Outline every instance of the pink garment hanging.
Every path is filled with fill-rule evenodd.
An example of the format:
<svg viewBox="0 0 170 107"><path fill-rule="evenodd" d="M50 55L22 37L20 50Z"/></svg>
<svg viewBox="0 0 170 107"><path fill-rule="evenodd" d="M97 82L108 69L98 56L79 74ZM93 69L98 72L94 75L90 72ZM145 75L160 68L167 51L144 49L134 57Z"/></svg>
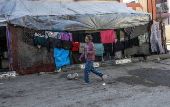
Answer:
<svg viewBox="0 0 170 107"><path fill-rule="evenodd" d="M114 30L109 30L105 31L102 31L100 32L101 40L102 43L115 43L115 35Z"/></svg>
<svg viewBox="0 0 170 107"><path fill-rule="evenodd" d="M72 41L72 33L60 33L61 39L61 40Z"/></svg>

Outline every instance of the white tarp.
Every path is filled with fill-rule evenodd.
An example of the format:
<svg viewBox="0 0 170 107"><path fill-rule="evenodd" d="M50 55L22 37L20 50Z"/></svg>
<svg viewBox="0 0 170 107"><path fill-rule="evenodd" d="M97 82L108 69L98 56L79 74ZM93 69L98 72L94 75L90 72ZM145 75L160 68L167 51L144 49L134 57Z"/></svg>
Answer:
<svg viewBox="0 0 170 107"><path fill-rule="evenodd" d="M7 26L7 24L6 19L2 16L0 16L0 26Z"/></svg>
<svg viewBox="0 0 170 107"><path fill-rule="evenodd" d="M42 30L67 30L65 31L88 30L109 29L123 28L142 25L147 24L151 18L151 14L142 12L135 11L127 7L126 4L122 3L108 2L85 2L63 1L24 1L20 0L18 1L14 1L6 2L2 9L0 6L0 15L4 15L8 23L33 29Z"/></svg>
<svg viewBox="0 0 170 107"><path fill-rule="evenodd" d="M6 26L7 24L6 20L4 16L0 15L0 26ZM8 1L6 0L0 0L0 14L5 4L7 4Z"/></svg>

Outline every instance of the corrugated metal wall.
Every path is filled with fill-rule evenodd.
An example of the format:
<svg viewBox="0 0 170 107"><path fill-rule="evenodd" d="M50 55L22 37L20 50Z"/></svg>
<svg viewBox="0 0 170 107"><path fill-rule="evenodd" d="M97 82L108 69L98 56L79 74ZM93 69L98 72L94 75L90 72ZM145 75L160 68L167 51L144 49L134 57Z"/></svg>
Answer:
<svg viewBox="0 0 170 107"><path fill-rule="evenodd" d="M24 28L20 27L15 27L12 25L10 25L10 29L11 41L10 46L11 50L12 62L12 70L14 70L21 74L37 73L42 72L50 72L55 71L55 65L53 57L53 51L49 52L48 53L46 47L43 47L39 49L37 47L33 46L33 37L35 32L37 32L37 31ZM43 33L45 31L38 31L39 33Z"/></svg>

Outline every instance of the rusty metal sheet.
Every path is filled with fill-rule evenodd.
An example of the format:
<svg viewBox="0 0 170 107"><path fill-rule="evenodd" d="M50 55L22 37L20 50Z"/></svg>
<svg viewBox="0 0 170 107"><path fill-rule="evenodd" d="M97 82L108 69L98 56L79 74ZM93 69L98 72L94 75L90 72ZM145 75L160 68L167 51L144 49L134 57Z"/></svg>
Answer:
<svg viewBox="0 0 170 107"><path fill-rule="evenodd" d="M35 32L43 33L45 31L38 31L25 28L19 27L15 27L12 25L10 25L10 34L11 38L10 49L11 47L12 64L11 69L16 71L17 73L22 74L36 73L43 72L51 72L56 70L55 65L53 57L53 53L52 51L50 52L47 51L46 47L43 47L39 49L37 47L33 46L33 36Z"/></svg>

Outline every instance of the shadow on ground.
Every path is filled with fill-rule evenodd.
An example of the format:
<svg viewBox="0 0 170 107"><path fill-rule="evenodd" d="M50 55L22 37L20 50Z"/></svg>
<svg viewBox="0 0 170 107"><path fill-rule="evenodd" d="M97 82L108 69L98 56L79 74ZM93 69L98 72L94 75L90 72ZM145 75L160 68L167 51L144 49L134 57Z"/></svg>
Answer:
<svg viewBox="0 0 170 107"><path fill-rule="evenodd" d="M116 81L125 83L131 85L139 84L144 86L151 87L155 87L160 85L165 86L166 86L170 87L170 71L166 70L150 69L135 69L137 70L132 70L127 72L132 76L125 76L116 78Z"/></svg>

